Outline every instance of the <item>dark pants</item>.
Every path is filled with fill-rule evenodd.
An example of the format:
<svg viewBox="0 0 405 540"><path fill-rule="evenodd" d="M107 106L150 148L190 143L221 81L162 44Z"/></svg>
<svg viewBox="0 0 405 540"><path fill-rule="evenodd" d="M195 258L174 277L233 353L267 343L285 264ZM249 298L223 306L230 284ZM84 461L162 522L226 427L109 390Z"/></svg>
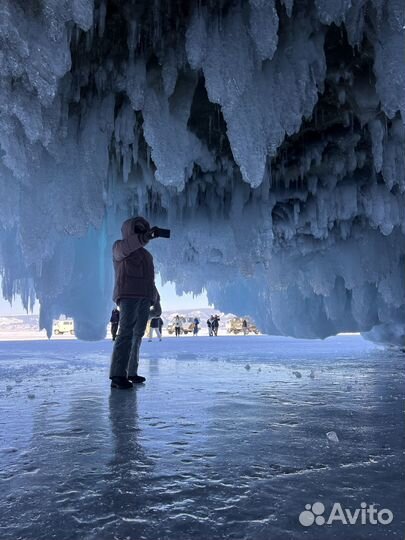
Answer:
<svg viewBox="0 0 405 540"><path fill-rule="evenodd" d="M119 323L111 323L111 330L112 340L115 341L118 329Z"/></svg>
<svg viewBox="0 0 405 540"><path fill-rule="evenodd" d="M175 334L176 336L180 336L180 327L175 327Z"/></svg>
<svg viewBox="0 0 405 540"><path fill-rule="evenodd" d="M120 300L120 322L118 335L114 345L111 361L110 374L110 378L117 376L125 377L137 374L139 359L139 351L143 335L144 335L150 311L151 301L147 298L125 298Z"/></svg>

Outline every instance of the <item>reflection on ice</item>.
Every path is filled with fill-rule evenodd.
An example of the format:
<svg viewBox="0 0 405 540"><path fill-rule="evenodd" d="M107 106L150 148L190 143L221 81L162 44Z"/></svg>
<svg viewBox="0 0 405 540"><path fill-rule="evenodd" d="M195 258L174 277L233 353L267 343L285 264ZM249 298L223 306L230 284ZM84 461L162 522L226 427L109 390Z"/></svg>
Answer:
<svg viewBox="0 0 405 540"><path fill-rule="evenodd" d="M310 538L390 538L404 529L403 400L405 396L403 360L396 352L386 352L357 337L339 337L313 342L263 337L231 338L182 340L145 344L142 372L147 378L147 384L132 391L111 391L106 378L111 344L70 342L3 343L0 352L0 398L2 433L0 448L1 540L61 538L105 539L208 538L291 539L309 537L297 518L307 503L321 501L326 507L337 501L354 510L363 501L391 509L396 517L390 526L320 527L310 529ZM10 362L10 354L18 350L18 358Z"/></svg>

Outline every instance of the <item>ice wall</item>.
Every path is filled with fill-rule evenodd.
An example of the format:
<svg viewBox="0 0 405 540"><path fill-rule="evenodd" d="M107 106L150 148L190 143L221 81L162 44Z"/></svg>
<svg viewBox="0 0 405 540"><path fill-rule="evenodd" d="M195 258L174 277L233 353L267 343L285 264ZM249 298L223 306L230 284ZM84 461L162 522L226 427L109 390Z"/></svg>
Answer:
<svg viewBox="0 0 405 540"><path fill-rule="evenodd" d="M172 241L156 241L151 248L163 278L176 281L179 291L200 291L204 286L217 308L254 316L264 331L303 337L324 337L340 331L363 331L372 339L404 345L405 301L405 205L405 14L402 0L279 0L197 0L193 1L87 0L4 0L0 7L0 259L5 298L20 294L27 308L38 298L41 305L41 325L51 331L52 319L62 313L75 317L78 336L88 340L102 337L109 311L112 282L110 250L123 218L139 213L173 229Z"/></svg>

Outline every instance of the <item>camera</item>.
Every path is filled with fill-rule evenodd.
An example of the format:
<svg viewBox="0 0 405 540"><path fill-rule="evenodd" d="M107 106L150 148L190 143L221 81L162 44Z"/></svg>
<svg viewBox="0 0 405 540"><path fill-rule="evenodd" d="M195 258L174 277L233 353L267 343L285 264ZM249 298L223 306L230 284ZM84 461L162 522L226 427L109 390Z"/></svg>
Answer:
<svg viewBox="0 0 405 540"><path fill-rule="evenodd" d="M152 238L170 238L170 233L171 233L170 229L165 229L157 227L153 227L150 232L152 233Z"/></svg>

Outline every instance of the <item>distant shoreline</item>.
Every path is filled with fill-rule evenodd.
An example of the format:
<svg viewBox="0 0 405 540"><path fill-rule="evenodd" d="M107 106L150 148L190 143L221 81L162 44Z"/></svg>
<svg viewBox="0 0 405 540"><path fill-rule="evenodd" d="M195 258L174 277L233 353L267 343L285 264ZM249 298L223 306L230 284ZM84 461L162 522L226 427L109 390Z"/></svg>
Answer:
<svg viewBox="0 0 405 540"><path fill-rule="evenodd" d="M48 340L45 330L38 330L39 316L34 314L30 315L26 314L20 316L12 315L0 316L0 342L18 341L43 341ZM175 310L168 310L163 313L163 317L166 323L172 320L177 313L182 316L191 317L198 317L200 320L200 330L198 336L208 336L208 331L206 321L211 314L219 314L221 321L219 332L219 336L239 337L244 335L241 333L236 335L226 332L226 323L231 319L236 316L230 313L226 314L217 310L208 308L201 309ZM61 335L53 334L49 340L77 340L76 336L65 333ZM175 338L174 334L169 335L165 327L163 333L164 339L171 338ZM105 340L111 340L109 325L106 328L106 335ZM340 336L353 336L360 335L360 333L341 333ZM195 339L191 334L181 336L182 338ZM158 338L154 337L153 342ZM249 334L250 337L255 334Z"/></svg>

